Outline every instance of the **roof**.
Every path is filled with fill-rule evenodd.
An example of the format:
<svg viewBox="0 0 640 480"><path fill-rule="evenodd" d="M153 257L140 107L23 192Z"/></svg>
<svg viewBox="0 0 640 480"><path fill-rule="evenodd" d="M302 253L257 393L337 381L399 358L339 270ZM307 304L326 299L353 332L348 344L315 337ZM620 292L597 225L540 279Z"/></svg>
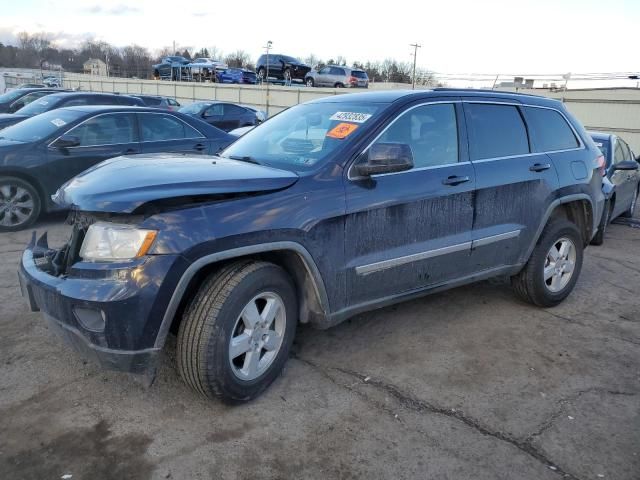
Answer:
<svg viewBox="0 0 640 480"><path fill-rule="evenodd" d="M63 91L47 96L48 99L63 98L69 97L89 95L94 96L124 96L128 97L131 95L114 93L100 92L78 91Z"/></svg>
<svg viewBox="0 0 640 480"><path fill-rule="evenodd" d="M83 66L88 64L89 63L94 63L98 62L106 66L106 63L100 59L89 58L89 59L84 62L83 61Z"/></svg>
<svg viewBox="0 0 640 480"><path fill-rule="evenodd" d="M329 103L352 102L390 103L402 100L416 100L451 96L468 98L477 97L481 97L534 105L549 106L557 106L561 103L557 100L545 97L527 94L489 90L461 89L439 88L431 90L392 90L345 94L337 95L314 100L308 103Z"/></svg>
<svg viewBox="0 0 640 480"><path fill-rule="evenodd" d="M158 112L159 109L150 107L140 106L112 105L83 105L81 106L76 106L64 107L59 110L63 110L78 111L86 113L102 112L117 111L132 111L139 112L143 111ZM172 113L165 110L160 110L164 113Z"/></svg>

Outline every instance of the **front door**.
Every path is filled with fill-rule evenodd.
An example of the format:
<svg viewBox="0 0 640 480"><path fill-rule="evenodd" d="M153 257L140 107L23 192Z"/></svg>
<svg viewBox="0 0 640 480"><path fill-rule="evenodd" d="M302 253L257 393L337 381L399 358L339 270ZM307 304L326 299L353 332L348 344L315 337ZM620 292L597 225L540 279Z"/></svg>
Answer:
<svg viewBox="0 0 640 480"><path fill-rule="evenodd" d="M126 113L107 113L97 115L70 129L64 134L77 137L80 143L78 146L66 148L48 147L47 154L49 160L47 165L50 184L59 186L71 178L98 163L104 160L121 155L140 153L140 146L134 114Z"/></svg>
<svg viewBox="0 0 640 480"><path fill-rule="evenodd" d="M467 159L464 134L459 128L462 111L454 100L410 107L394 120L375 142L392 142L408 144L413 152L414 168L400 173L377 175L367 178L351 178L347 180L346 191L347 207L345 253L347 260L348 290L351 306L365 304L382 298L411 292L467 275L470 271L469 258L473 217L473 194L475 179L473 168Z"/></svg>
<svg viewBox="0 0 640 480"><path fill-rule="evenodd" d="M629 209L633 198L636 194L637 184L637 171L619 170L615 169L616 164L624 161L633 160L635 161L627 144L620 138L614 136L613 149L613 160L608 172L612 183L615 185L616 199L611 217L617 216Z"/></svg>

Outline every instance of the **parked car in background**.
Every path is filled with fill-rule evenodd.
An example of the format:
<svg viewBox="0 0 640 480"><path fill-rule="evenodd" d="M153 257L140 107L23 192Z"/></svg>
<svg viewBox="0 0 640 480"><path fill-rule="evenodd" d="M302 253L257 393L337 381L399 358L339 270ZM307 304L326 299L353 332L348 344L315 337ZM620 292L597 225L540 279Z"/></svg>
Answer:
<svg viewBox="0 0 640 480"><path fill-rule="evenodd" d="M218 73L218 82L222 83L245 84L256 84L257 80L256 73L250 70L238 68L229 68Z"/></svg>
<svg viewBox="0 0 640 480"><path fill-rule="evenodd" d="M199 101L181 107L178 111L184 114L189 115L202 120L210 124L227 132L234 129L245 126L254 126L262 122L261 116L257 110L247 107L231 103L221 102Z"/></svg>
<svg viewBox="0 0 640 480"><path fill-rule="evenodd" d="M178 373L198 394L237 403L255 398L279 375L289 356L298 321L326 329L362 312L492 277L509 276L519 298L543 308L557 305L571 293L580 276L584 249L593 236L604 205L598 148L561 102L540 97L484 91L445 89L420 92L395 91L333 96L294 106L245 134L212 160L165 155L148 168L144 158L113 159L87 171L61 188L55 198L62 205L77 208L70 240L60 249L49 249L44 238L31 244L23 253L19 275L26 302L73 346L108 368L153 375L169 332L177 329L176 358Z"/></svg>
<svg viewBox="0 0 640 480"><path fill-rule="evenodd" d="M195 81L202 81L209 80L215 82L217 81L217 75L229 67L224 62L204 57L200 57L195 59L186 66L189 67L191 76Z"/></svg>
<svg viewBox="0 0 640 480"><path fill-rule="evenodd" d="M324 67L319 70L312 70L305 76L305 84L310 87L324 87L343 88L348 87L357 88L368 88L369 82L368 76L365 71L344 66L330 65Z"/></svg>
<svg viewBox="0 0 640 480"><path fill-rule="evenodd" d="M191 61L181 56L167 56L162 59L160 63L152 66L152 69L154 78L163 79L176 80L180 80L180 74L175 70L186 65Z"/></svg>
<svg viewBox="0 0 640 480"><path fill-rule="evenodd" d="M150 107L163 109L172 111L177 110L181 107L180 103L173 99L169 97L158 96L150 95L130 95L140 99L144 102L145 106Z"/></svg>
<svg viewBox="0 0 640 480"><path fill-rule="evenodd" d="M287 82L293 80L299 80L304 81L306 75L312 68L297 58L285 55L277 54L268 54L268 72L269 78L275 78ZM267 55L265 54L260 56L256 64L257 77L262 81L266 80L267 70Z"/></svg>
<svg viewBox="0 0 640 480"><path fill-rule="evenodd" d="M27 94L12 103L7 109L6 113L14 113L16 112L25 106L42 97L56 93L62 92L64 90L56 89L38 89Z"/></svg>
<svg viewBox="0 0 640 480"><path fill-rule="evenodd" d="M48 76L43 77L43 83L48 87L60 87L62 86L62 82L61 78L57 76L50 75Z"/></svg>
<svg viewBox="0 0 640 480"><path fill-rule="evenodd" d="M42 84L32 83L25 83L23 84L22 84L17 87L18 89L35 88L46 88L46 85Z"/></svg>
<svg viewBox="0 0 640 480"><path fill-rule="evenodd" d="M640 165L637 158L624 140L618 136L613 134L591 131L590 134L593 140L604 156L606 163L606 175L614 186L614 191L605 214L608 220L605 224L620 216L627 217L633 217L637 203L637 199L640 194Z"/></svg>
<svg viewBox="0 0 640 480"><path fill-rule="evenodd" d="M0 95L0 113L6 113L10 111L11 107L14 103L18 101L22 98L30 94L37 92L59 93L61 91L57 89L53 89L45 88L44 89L38 88L31 89L16 89L12 90Z"/></svg>
<svg viewBox="0 0 640 480"><path fill-rule="evenodd" d="M62 184L77 174L102 161L120 155L145 154L168 152L198 154L214 154L236 139L232 136L195 118L178 113L143 107L109 106L83 106L58 109L46 112L0 131L0 232L20 230L32 224L40 213L56 209L50 198Z"/></svg>
<svg viewBox="0 0 640 480"><path fill-rule="evenodd" d="M133 96L103 93L83 92L63 92L59 93L53 93L37 100L11 114L0 114L0 130L14 124L16 124L30 117L59 108L82 105L111 105L134 106L145 106L142 100Z"/></svg>

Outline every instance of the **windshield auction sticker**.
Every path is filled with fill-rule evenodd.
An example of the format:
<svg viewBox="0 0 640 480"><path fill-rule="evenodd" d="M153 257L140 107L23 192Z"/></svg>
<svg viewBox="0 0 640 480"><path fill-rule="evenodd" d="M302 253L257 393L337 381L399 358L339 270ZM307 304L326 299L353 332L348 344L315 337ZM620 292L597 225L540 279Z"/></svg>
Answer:
<svg viewBox="0 0 640 480"><path fill-rule="evenodd" d="M344 139L352 133L358 128L358 125L353 124L349 123L340 123L326 134L327 137L339 139Z"/></svg>
<svg viewBox="0 0 640 480"><path fill-rule="evenodd" d="M56 118L56 119L51 120L51 123L58 127L60 127L66 124L66 123L64 120Z"/></svg>
<svg viewBox="0 0 640 480"><path fill-rule="evenodd" d="M354 112L337 112L331 116L329 120L346 121L356 123L363 123L369 119L372 115L370 114Z"/></svg>

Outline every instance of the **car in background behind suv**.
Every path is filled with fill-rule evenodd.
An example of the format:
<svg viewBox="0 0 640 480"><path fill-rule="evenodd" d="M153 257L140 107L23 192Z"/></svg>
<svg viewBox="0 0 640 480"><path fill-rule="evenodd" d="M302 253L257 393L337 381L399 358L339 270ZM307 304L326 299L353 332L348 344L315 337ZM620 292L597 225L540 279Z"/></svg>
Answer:
<svg viewBox="0 0 640 480"><path fill-rule="evenodd" d="M33 116L59 108L74 106L89 105L109 105L132 106L145 106L144 102L140 99L132 96L106 93L82 92L63 92L59 93L53 93L37 100L21 108L12 114L0 114L0 129L13 125Z"/></svg>
<svg viewBox="0 0 640 480"><path fill-rule="evenodd" d="M118 156L69 181L54 197L59 204L72 209L70 240L60 248L49 248L45 236L33 240L23 254L19 274L22 291L32 311L42 311L48 324L80 352L108 368L153 375L169 332L177 332L176 360L180 376L199 394L237 404L255 398L278 376L287 361L298 321L326 329L362 312L496 276L510 278L515 292L525 301L544 308L556 306L571 293L580 275L584 250L594 235L604 206L600 153L587 133L560 101L540 97L480 90L437 89L432 91L393 91L330 96L291 107L243 135L215 158L164 155L153 160Z"/></svg>
<svg viewBox="0 0 640 480"><path fill-rule="evenodd" d="M256 73L250 70L239 68L229 68L222 71L217 74L218 82L222 83L243 84L256 84L257 80Z"/></svg>
<svg viewBox="0 0 640 480"><path fill-rule="evenodd" d="M608 223L619 216L630 218L635 214L637 199L640 194L640 165L639 160L624 140L615 134L594 131L589 133L597 146L601 150L606 162L606 174L614 186L614 191L605 212Z"/></svg>
<svg viewBox="0 0 640 480"><path fill-rule="evenodd" d="M270 79L273 78L287 82L294 80L304 81L306 75L312 68L297 58L285 55L277 54L265 54L260 56L256 64L256 69L259 81L266 81L267 72ZM268 68L267 65L267 56L268 58Z"/></svg>
<svg viewBox="0 0 640 480"><path fill-rule="evenodd" d="M310 87L327 87L340 88L351 87L368 88L369 80L367 73L365 71L344 66L330 65L321 68L318 70L313 70L308 73L305 78L305 84Z"/></svg>
<svg viewBox="0 0 640 480"><path fill-rule="evenodd" d="M145 106L155 108L163 109L172 111L177 110L181 107L180 103L173 99L169 97L158 96L154 95L130 95L140 99L144 102Z"/></svg>
<svg viewBox="0 0 640 480"><path fill-rule="evenodd" d="M14 108L19 105L20 100L26 97L37 93L38 94L42 93L42 95L61 92L61 90L52 88L22 88L18 89L15 89L0 95L0 113L11 113L22 107Z"/></svg>
<svg viewBox="0 0 640 480"><path fill-rule="evenodd" d="M178 110L181 113L195 117L227 132L240 127L257 125L264 120L264 115L257 109L226 102L206 101L198 101L182 107Z"/></svg>

